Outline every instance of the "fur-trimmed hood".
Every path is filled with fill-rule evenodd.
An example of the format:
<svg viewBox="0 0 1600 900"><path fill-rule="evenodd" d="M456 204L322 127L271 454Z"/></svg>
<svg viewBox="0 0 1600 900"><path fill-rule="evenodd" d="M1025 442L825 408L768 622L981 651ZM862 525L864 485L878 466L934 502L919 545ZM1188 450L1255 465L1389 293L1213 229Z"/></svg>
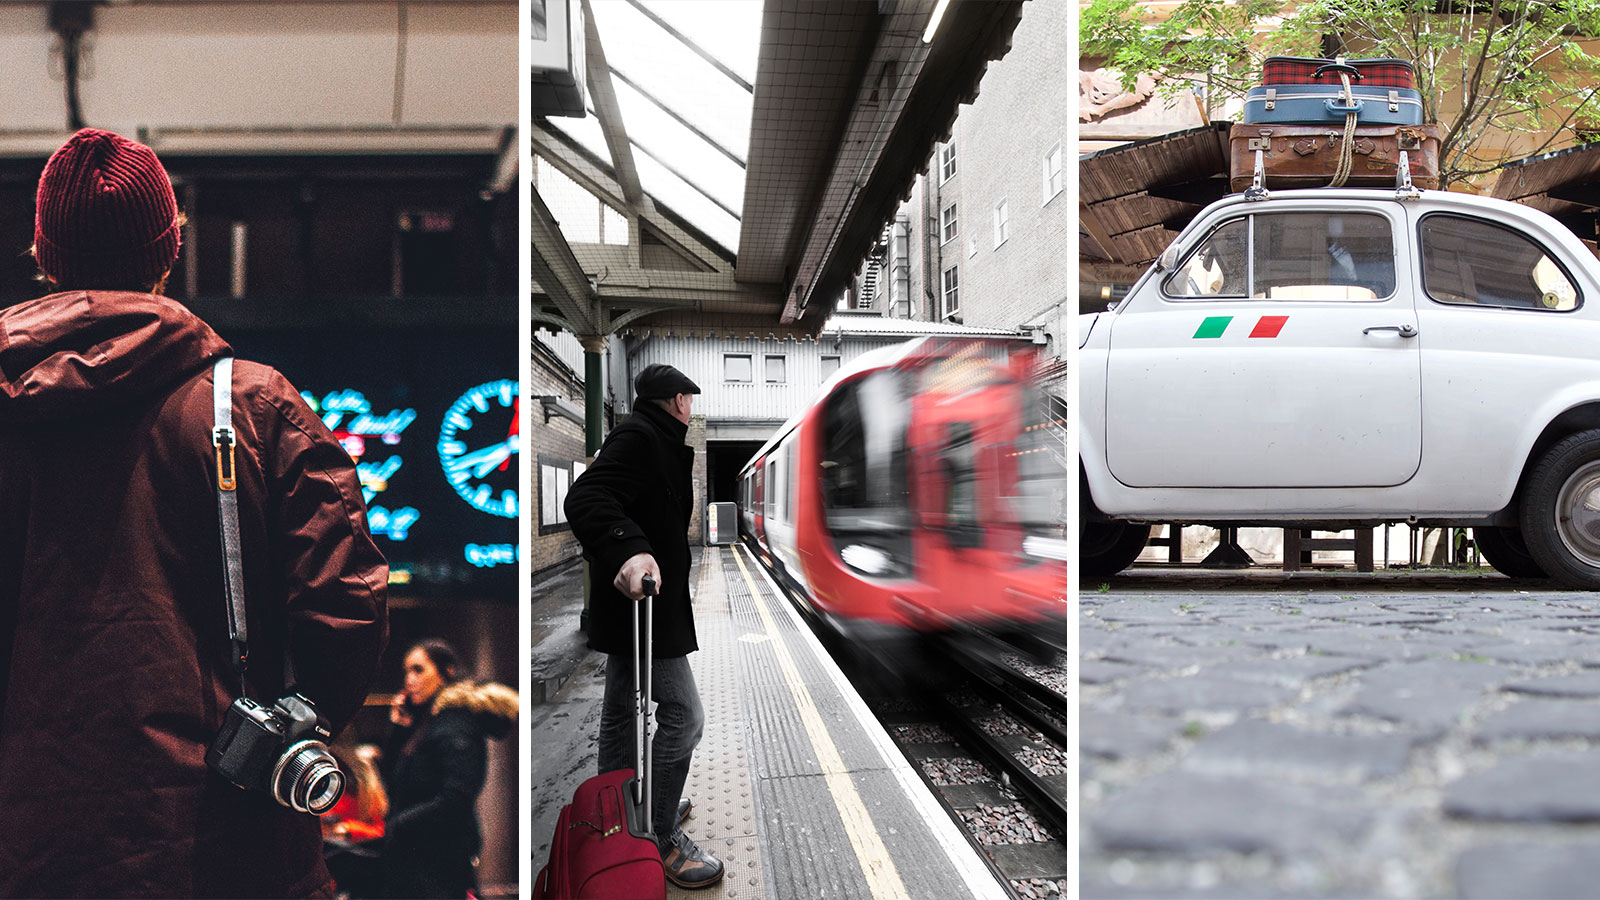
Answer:
<svg viewBox="0 0 1600 900"><path fill-rule="evenodd" d="M500 683L463 680L443 687L434 701L431 712L436 716L448 710L460 710L477 718L484 731L497 739L507 733L519 710L519 694L514 690Z"/></svg>

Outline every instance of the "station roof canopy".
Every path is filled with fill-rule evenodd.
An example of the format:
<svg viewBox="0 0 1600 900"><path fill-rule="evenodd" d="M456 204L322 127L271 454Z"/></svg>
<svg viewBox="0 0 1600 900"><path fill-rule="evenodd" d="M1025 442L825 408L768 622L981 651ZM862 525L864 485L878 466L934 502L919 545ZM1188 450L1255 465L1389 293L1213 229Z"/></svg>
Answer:
<svg viewBox="0 0 1600 900"><path fill-rule="evenodd" d="M816 335L937 141L947 135L959 102L973 98L988 61L1003 56L1023 7L1021 0L978 3L941 0L749 0L694 3L657 0L571 0L583 15L587 117L567 118L534 111L534 317L592 340L634 325L672 333Z"/></svg>

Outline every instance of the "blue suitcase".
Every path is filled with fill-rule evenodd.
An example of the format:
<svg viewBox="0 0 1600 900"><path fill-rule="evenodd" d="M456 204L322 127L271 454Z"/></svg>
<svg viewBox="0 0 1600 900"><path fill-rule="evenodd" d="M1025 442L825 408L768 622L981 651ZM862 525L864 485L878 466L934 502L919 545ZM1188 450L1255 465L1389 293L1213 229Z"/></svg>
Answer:
<svg viewBox="0 0 1600 900"><path fill-rule="evenodd" d="M1293 84L1267 85L1250 88L1246 95L1243 122L1247 124L1268 124L1343 125L1352 108L1356 112L1358 125L1420 125L1423 121L1421 96L1418 91L1392 87L1351 85L1353 105L1347 104L1342 83L1327 85L1307 85Z"/></svg>

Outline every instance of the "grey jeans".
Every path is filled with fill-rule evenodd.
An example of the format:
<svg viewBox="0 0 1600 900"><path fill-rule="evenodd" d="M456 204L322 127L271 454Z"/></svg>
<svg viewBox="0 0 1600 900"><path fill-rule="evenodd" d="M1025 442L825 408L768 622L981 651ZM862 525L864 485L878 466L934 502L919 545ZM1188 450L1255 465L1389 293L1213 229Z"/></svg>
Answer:
<svg viewBox="0 0 1600 900"><path fill-rule="evenodd" d="M687 656L654 659L652 700L656 703L657 726L652 747L652 820L659 846L668 846L678 830L676 810L686 782L693 753L704 731L704 712ZM598 741L599 772L636 767L632 654L609 654L607 660L603 709Z"/></svg>

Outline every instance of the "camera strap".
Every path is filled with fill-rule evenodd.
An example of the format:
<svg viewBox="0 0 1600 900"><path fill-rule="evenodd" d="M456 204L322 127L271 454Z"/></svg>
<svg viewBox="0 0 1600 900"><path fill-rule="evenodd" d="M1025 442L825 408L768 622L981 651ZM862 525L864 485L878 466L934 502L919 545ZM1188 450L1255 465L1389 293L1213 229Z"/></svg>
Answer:
<svg viewBox="0 0 1600 900"><path fill-rule="evenodd" d="M232 372L233 358L224 356L214 364L214 418L212 437L217 466L215 482L225 574L224 588L227 605L230 646L230 662L240 682L240 696L246 696L245 675L248 656L248 640L240 548L240 534L235 457L236 438L231 424Z"/></svg>

